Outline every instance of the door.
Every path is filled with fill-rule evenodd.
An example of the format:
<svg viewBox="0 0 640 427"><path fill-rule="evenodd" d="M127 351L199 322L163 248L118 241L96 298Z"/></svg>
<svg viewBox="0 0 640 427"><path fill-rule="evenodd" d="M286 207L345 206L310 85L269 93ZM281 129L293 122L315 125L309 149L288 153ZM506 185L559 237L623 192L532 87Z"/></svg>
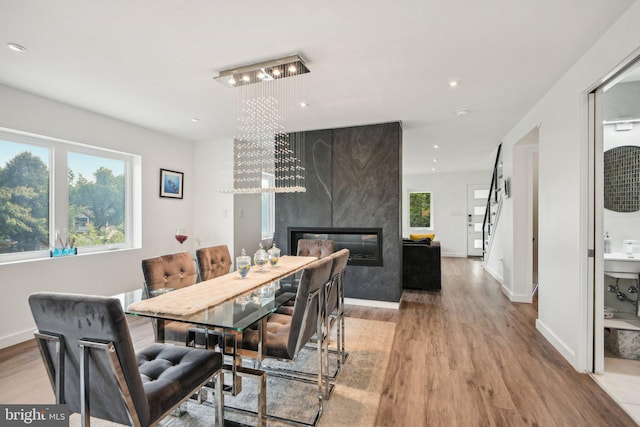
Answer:
<svg viewBox="0 0 640 427"><path fill-rule="evenodd" d="M482 229L483 223L489 192L489 185L473 184L475 185L468 185L467 220L467 256L483 256L482 250L483 248L482 240L483 236Z"/></svg>

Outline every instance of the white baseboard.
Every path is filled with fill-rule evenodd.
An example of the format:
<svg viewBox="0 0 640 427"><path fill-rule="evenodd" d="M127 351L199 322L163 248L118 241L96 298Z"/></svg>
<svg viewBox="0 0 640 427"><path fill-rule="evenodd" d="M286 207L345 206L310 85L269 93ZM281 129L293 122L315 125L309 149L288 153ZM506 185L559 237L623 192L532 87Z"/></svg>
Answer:
<svg viewBox="0 0 640 427"><path fill-rule="evenodd" d="M575 369L581 372L578 368L576 364L576 355L574 351L569 347L539 319L536 319L536 328L554 347Z"/></svg>
<svg viewBox="0 0 640 427"><path fill-rule="evenodd" d="M29 340L34 338L35 329L30 329L20 332L0 338L0 349L6 348Z"/></svg>
<svg viewBox="0 0 640 427"><path fill-rule="evenodd" d="M503 285L503 277L496 272L491 269L486 265L484 265L484 269L495 279L502 285Z"/></svg>
<svg viewBox="0 0 640 427"><path fill-rule="evenodd" d="M365 306L382 308L399 309L400 302L395 302L372 300L361 299L349 298L344 299L345 304L361 306Z"/></svg>
<svg viewBox="0 0 640 427"><path fill-rule="evenodd" d="M466 253L454 252L442 252L441 255L443 257L467 257L467 255Z"/></svg>
<svg viewBox="0 0 640 427"><path fill-rule="evenodd" d="M502 293L506 295L508 299L512 302L523 303L531 303L532 299L531 295L521 294L514 294L504 285L501 286Z"/></svg>

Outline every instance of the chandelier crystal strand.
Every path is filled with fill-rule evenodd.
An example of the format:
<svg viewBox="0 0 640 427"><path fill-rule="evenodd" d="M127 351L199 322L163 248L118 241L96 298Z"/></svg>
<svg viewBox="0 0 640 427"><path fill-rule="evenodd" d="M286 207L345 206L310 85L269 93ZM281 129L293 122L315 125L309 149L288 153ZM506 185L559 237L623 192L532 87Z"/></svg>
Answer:
<svg viewBox="0 0 640 427"><path fill-rule="evenodd" d="M235 70L221 72L218 78L232 91L235 105L237 132L234 136L233 165L233 181L229 189L220 190L227 193L296 192L306 191L304 184L304 132L288 132L287 127L291 127L291 117L295 117L299 105L303 87L302 75L309 72L299 57L295 56L258 64L258 68L254 69L250 66ZM274 182L273 186L263 187L263 174L273 175L274 179L264 182ZM289 68L292 64L296 68Z"/></svg>

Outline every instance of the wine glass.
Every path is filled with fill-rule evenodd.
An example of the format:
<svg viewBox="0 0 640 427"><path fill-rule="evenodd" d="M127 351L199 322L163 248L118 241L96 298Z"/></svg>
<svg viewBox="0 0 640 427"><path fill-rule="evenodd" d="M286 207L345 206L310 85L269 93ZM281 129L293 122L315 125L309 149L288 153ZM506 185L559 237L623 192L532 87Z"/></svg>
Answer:
<svg viewBox="0 0 640 427"><path fill-rule="evenodd" d="M186 229L180 228L178 228L175 233L175 238L181 245L187 240L188 236Z"/></svg>

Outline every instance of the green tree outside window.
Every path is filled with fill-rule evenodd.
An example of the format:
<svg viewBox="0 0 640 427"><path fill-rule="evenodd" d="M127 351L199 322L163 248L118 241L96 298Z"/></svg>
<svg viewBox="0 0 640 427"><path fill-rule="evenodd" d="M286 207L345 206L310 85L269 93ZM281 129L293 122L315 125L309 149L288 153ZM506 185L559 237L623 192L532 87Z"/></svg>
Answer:
<svg viewBox="0 0 640 427"><path fill-rule="evenodd" d="M431 192L411 192L409 199L410 227L415 228L431 228Z"/></svg>

